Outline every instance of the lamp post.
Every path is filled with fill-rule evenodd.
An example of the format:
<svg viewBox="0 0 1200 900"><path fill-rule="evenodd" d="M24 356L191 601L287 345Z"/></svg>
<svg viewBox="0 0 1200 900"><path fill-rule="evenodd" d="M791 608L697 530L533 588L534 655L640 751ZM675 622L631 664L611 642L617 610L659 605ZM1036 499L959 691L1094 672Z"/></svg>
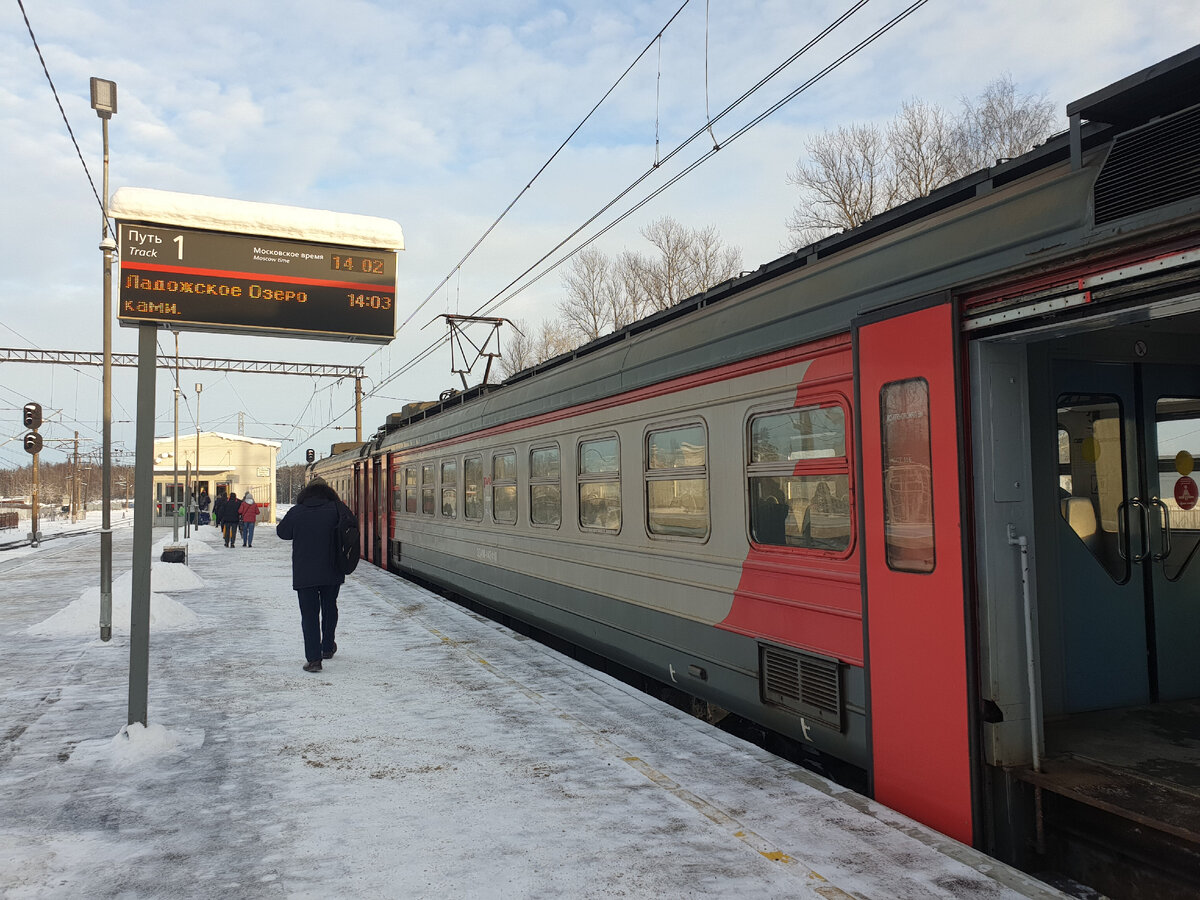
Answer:
<svg viewBox="0 0 1200 900"><path fill-rule="evenodd" d="M110 516L111 492L111 404L112 382L111 362L112 342L111 322L112 318L112 302L111 298L113 255L117 245L108 231L109 160L108 124L111 117L117 110L117 91L115 82L92 77L90 81L91 106L97 113L102 122L103 158L102 235L100 246L103 256L103 355L102 498L100 638L106 642L112 639L112 538Z"/></svg>
<svg viewBox="0 0 1200 900"><path fill-rule="evenodd" d="M200 397L202 390L202 383L195 383L195 390L197 395L196 418L196 483L198 492L201 475L200 464L200 417L199 413ZM197 514L197 527L199 524L199 514Z"/></svg>

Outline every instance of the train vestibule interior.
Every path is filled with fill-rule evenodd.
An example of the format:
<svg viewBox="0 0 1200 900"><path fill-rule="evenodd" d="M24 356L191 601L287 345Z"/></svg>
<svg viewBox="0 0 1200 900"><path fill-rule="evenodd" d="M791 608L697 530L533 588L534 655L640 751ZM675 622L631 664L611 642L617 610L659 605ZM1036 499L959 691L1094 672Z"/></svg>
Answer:
<svg viewBox="0 0 1200 900"><path fill-rule="evenodd" d="M1085 857L1102 845L1118 845L1129 855L1175 856L1182 867L1200 862L1200 488L1200 296L1175 296L1167 300L970 343L973 540L978 610L982 753L990 784L988 838L1005 855L1018 858L1030 852Z"/></svg>

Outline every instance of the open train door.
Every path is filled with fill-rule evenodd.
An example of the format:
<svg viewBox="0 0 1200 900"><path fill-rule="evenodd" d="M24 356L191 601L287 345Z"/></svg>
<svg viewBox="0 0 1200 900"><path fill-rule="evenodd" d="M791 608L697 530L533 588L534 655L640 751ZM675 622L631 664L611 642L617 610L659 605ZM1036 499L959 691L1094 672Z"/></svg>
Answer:
<svg viewBox="0 0 1200 900"><path fill-rule="evenodd" d="M972 640L964 580L962 435L956 310L946 294L856 320L854 340L862 471L858 474L862 497L864 617L873 791L877 800L968 844L973 844L973 724L968 655Z"/></svg>

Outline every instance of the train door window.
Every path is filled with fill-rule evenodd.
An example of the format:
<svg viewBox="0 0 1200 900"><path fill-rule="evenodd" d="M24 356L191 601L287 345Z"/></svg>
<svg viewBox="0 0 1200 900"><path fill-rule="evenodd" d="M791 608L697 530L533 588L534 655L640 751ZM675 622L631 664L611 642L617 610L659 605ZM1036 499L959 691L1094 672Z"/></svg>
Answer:
<svg viewBox="0 0 1200 900"><path fill-rule="evenodd" d="M441 461L441 516L455 519L457 511L457 459Z"/></svg>
<svg viewBox="0 0 1200 900"><path fill-rule="evenodd" d="M533 525L558 527L561 520L561 496L560 451L558 445L548 447L534 448L530 451L530 477L529 482L530 504L530 520Z"/></svg>
<svg viewBox="0 0 1200 900"><path fill-rule="evenodd" d="M1059 433L1058 501L1060 513L1075 536L1117 583L1124 583L1128 576L1128 566L1120 551L1118 525L1121 504L1125 496L1125 457L1122 445L1123 412L1119 399L1114 395L1090 394L1063 394L1058 398L1056 411Z"/></svg>
<svg viewBox="0 0 1200 900"><path fill-rule="evenodd" d="M493 520L497 522L515 523L517 518L517 495L516 454L514 450L493 455L492 494Z"/></svg>
<svg viewBox="0 0 1200 900"><path fill-rule="evenodd" d="M710 526L707 472L707 430L702 422L672 428L650 431L646 435L645 464L647 529L653 535L699 538L707 538Z"/></svg>
<svg viewBox="0 0 1200 900"><path fill-rule="evenodd" d="M617 436L581 441L579 445L579 467L578 484L579 506L579 523L582 528L612 532L619 532L621 525L619 442Z"/></svg>
<svg viewBox="0 0 1200 900"><path fill-rule="evenodd" d="M423 515L433 515L435 507L435 494L436 490L435 477L435 466L431 464L426 464L421 467L421 511Z"/></svg>
<svg viewBox="0 0 1200 900"><path fill-rule="evenodd" d="M404 511L404 469L397 469L393 471L392 480L392 502L391 507L394 512L400 512ZM339 496L346 498L346 484L343 482L339 484Z"/></svg>
<svg viewBox="0 0 1200 900"><path fill-rule="evenodd" d="M933 571L936 566L932 493L931 438L928 383L923 377L884 384L880 391L885 547L887 564L892 570L925 574Z"/></svg>
<svg viewBox="0 0 1200 900"><path fill-rule="evenodd" d="M1162 499L1153 507L1160 513L1170 539L1161 550L1164 575L1169 581L1177 581L1193 561L1200 547L1200 509L1197 505L1194 459L1200 454L1200 443L1196 440L1200 431L1200 398L1163 397L1156 401L1155 410L1157 445L1157 480L1152 479L1152 493Z"/></svg>
<svg viewBox="0 0 1200 900"><path fill-rule="evenodd" d="M476 455L464 457L463 463L464 499L464 517L470 520L481 521L483 517L483 500L482 487L483 477L482 456Z"/></svg>
<svg viewBox="0 0 1200 900"><path fill-rule="evenodd" d="M828 402L806 407L761 414L750 418L748 430L749 449L747 474L751 538L757 544L848 555L853 538L849 473L850 466L846 451L846 408L838 402Z"/></svg>
<svg viewBox="0 0 1200 900"><path fill-rule="evenodd" d="M417 511L417 495L418 491L417 478L417 470L415 466L410 466L405 468L405 511L414 515Z"/></svg>

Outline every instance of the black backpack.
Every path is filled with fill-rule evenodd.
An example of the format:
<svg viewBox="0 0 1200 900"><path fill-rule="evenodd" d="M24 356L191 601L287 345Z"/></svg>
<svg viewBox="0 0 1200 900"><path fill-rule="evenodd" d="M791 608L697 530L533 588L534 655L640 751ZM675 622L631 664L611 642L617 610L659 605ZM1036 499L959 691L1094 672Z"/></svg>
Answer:
<svg viewBox="0 0 1200 900"><path fill-rule="evenodd" d="M343 503L338 503L338 519L334 534L335 564L341 573L347 575L354 571L360 558L360 533L357 521L351 511Z"/></svg>

